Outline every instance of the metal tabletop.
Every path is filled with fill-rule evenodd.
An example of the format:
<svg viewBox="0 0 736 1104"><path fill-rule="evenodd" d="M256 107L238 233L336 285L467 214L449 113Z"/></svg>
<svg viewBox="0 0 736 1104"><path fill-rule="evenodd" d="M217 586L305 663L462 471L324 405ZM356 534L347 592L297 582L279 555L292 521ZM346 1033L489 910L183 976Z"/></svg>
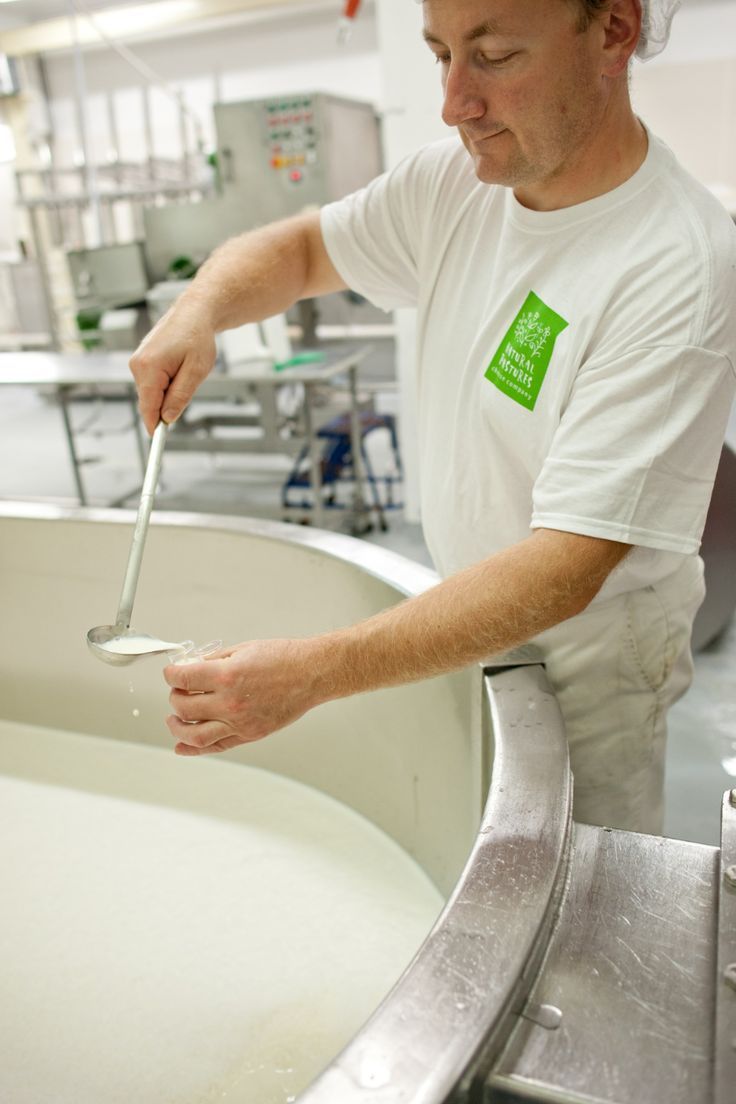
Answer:
<svg viewBox="0 0 736 1104"><path fill-rule="evenodd" d="M273 361L265 358L242 362L229 374L215 372L203 381L197 391L197 398L208 400L238 400L256 393L261 402L262 414L257 418L238 418L240 424L263 424L264 438L259 444L252 441L221 442L193 433L172 434L167 447L172 451L281 451L282 446L278 439L275 394L278 388L292 383L304 386L304 440L308 446L314 523L319 526L323 523L322 482L320 444L314 413L314 389L323 385L334 386L339 379L347 377L350 396L351 443L355 481L353 512L357 515L368 512L363 491L357 372L359 366L370 350L370 346L363 346L323 363L297 365L281 371L275 370ZM52 352L0 352L0 385L51 388L59 404L79 503L87 506L88 500L82 477L80 458L68 405L78 388L93 388L99 393L123 391L133 411L133 423L141 472L145 473L146 449L138 415L136 389L129 367L130 354L126 352L57 353ZM183 432L187 424L184 417L180 427ZM216 424L217 417L206 420Z"/></svg>

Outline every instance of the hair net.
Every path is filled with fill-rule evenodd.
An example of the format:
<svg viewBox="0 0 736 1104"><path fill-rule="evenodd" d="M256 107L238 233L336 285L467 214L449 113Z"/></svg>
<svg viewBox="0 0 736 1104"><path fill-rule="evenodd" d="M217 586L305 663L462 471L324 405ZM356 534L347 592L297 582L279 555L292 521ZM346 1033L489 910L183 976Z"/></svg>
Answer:
<svg viewBox="0 0 736 1104"><path fill-rule="evenodd" d="M665 47L669 39L672 20L681 3L681 0L642 0L642 29L640 38L635 52L637 57L645 61L659 54Z"/></svg>

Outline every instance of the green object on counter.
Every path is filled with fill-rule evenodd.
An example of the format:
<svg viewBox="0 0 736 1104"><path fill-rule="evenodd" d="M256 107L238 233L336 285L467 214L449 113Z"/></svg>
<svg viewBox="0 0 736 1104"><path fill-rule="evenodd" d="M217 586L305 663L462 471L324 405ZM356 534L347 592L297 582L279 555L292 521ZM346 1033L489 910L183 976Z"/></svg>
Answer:
<svg viewBox="0 0 736 1104"><path fill-rule="evenodd" d="M179 279L185 280L191 278L197 273L197 266L190 256L182 255L173 259L168 266L167 277L174 280Z"/></svg>
<svg viewBox="0 0 736 1104"><path fill-rule="evenodd" d="M325 360L325 354L317 351L307 351L296 354L287 360L274 364L274 370L278 371L310 364L320 363Z"/></svg>
<svg viewBox="0 0 736 1104"><path fill-rule="evenodd" d="M80 337L81 344L85 350L89 351L97 347L101 344L99 333L99 327L103 311L97 308L81 308L76 315L76 321L77 329L80 334L86 331L94 331L89 337L85 338Z"/></svg>

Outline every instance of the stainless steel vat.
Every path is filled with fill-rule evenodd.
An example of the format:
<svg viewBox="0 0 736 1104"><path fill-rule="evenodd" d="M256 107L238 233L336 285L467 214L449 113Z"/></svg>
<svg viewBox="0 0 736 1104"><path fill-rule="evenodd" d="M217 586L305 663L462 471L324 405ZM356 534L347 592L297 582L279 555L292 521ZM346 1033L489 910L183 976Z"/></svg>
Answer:
<svg viewBox="0 0 736 1104"><path fill-rule="evenodd" d="M352 1042L299 1098L301 1104L504 1104L523 1100L620 1104L733 1104L736 1081L736 792L724 798L722 848L718 849L576 824L571 819L572 783L560 713L540 666L511 663L483 673L478 670L325 706L286 732L231 755L299 779L337 797L370 818L413 855L448 896L446 908L404 975ZM184 632L198 641L315 632L352 621L433 584L432 572L350 538L239 519L162 515L152 525L136 607L136 624L173 640ZM130 534L131 514L16 505L0 507L0 699L6 719L131 739L119 672L89 659L83 634L114 605ZM146 712L163 713L159 668L136 667L136 690ZM165 744L165 733L151 727L144 739Z"/></svg>

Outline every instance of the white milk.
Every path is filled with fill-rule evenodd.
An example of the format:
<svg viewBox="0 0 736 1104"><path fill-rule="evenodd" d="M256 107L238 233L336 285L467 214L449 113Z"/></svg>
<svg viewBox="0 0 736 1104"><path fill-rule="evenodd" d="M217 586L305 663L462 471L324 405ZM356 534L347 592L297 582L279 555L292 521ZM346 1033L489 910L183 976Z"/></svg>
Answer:
<svg viewBox="0 0 736 1104"><path fill-rule="evenodd" d="M0 1100L13 1104L287 1104L349 1040L407 965L442 907L442 899L419 867L389 838L345 806L283 777L217 759L181 759L166 750L0 722Z"/></svg>
<svg viewBox="0 0 736 1104"><path fill-rule="evenodd" d="M173 653L181 652L187 647L187 643L175 643L164 641L146 634L126 634L119 636L113 637L102 646L107 651L122 655L143 655L149 652L169 651Z"/></svg>

